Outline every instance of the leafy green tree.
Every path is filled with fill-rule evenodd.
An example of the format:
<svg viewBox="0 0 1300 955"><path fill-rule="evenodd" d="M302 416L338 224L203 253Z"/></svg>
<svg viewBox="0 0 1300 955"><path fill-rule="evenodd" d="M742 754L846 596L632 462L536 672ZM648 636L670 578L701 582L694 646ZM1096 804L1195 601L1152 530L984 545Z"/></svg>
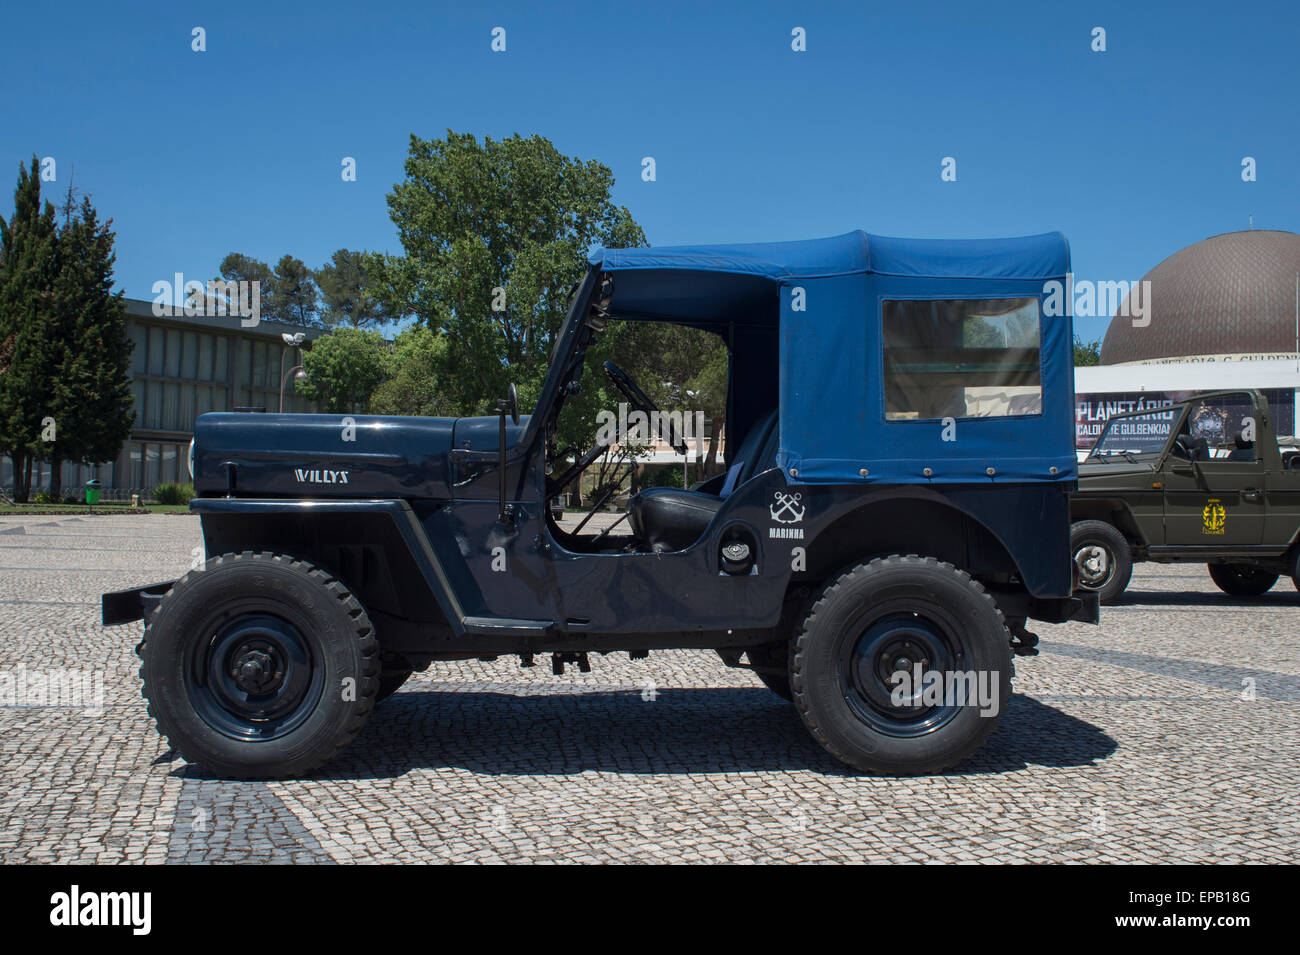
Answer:
<svg viewBox="0 0 1300 955"><path fill-rule="evenodd" d="M270 307L263 299L262 308L263 315L273 320L295 325L310 326L319 325L319 291L313 273L301 259L285 253L275 266L271 282Z"/></svg>
<svg viewBox="0 0 1300 955"><path fill-rule="evenodd" d="M268 295L273 281L273 271L266 263L241 253L231 252L220 263L219 272L222 278L233 281L259 282L262 296Z"/></svg>
<svg viewBox="0 0 1300 955"><path fill-rule="evenodd" d="M1099 365L1101 341L1084 342L1077 333L1073 341L1075 367L1094 366Z"/></svg>
<svg viewBox="0 0 1300 955"><path fill-rule="evenodd" d="M415 325L400 333L394 340L389 358L390 377L381 382L371 397L370 408L374 414L440 417L454 415L455 409L445 394L445 376L447 342L444 336L422 325Z"/></svg>
<svg viewBox="0 0 1300 955"><path fill-rule="evenodd" d="M378 332L340 326L314 340L304 356L304 368L307 378L296 385L297 393L318 405L324 412L338 414L368 411L371 396L386 376L389 364L388 345Z"/></svg>
<svg viewBox="0 0 1300 955"><path fill-rule="evenodd" d="M703 468L700 478L717 472L721 436L725 425L728 372L728 350L720 336L707 331L664 323L646 322L624 322L613 345L614 361L634 378L646 394L662 411L682 411L684 416L703 411L710 433L710 441L694 463Z"/></svg>
<svg viewBox="0 0 1300 955"><path fill-rule="evenodd" d="M49 415L49 387L59 363L59 346L53 288L57 265L55 210L50 201L41 204L37 157L33 156L30 172L21 166L15 193L15 212L7 224L0 218L0 450L12 459L16 502L25 502L30 494L32 461L45 453L43 432L49 433L42 423Z"/></svg>
<svg viewBox="0 0 1300 955"><path fill-rule="evenodd" d="M79 208L69 213L56 241L58 272L53 289L55 320L53 327L59 343L59 362L47 393L51 415L57 423L56 440L48 444L46 454L51 463L50 494L58 495L62 462L69 460L96 464L115 459L130 431L133 417L129 373L132 346L127 333L123 292L113 293L114 239L110 221L101 223L89 198L83 198Z"/></svg>
<svg viewBox="0 0 1300 955"><path fill-rule="evenodd" d="M378 293L393 314L413 315L430 328L445 333L446 346L441 379L451 408L462 414L487 414L512 381L517 384L523 407L530 407L540 392L552 345L574 286L584 274L586 253L594 246L621 247L646 244L644 235L627 210L612 203L613 175L604 164L565 157L545 138L513 136L499 141L449 131L444 139L411 138L404 179L388 196L389 210L404 250L403 256L379 255L371 257ZM610 405L608 393L600 386L573 397L561 443L585 444L596 433L595 409ZM588 370L599 355L588 353Z"/></svg>
<svg viewBox="0 0 1300 955"><path fill-rule="evenodd" d="M269 315L269 311L274 303L274 272L265 262L241 253L231 252L224 257L219 266L218 271L220 278L229 282L241 282L256 286L259 315ZM233 315L242 302L233 300L232 296L218 291L217 296L224 300L224 305ZM252 295L250 291L247 301L251 304Z"/></svg>
<svg viewBox="0 0 1300 955"><path fill-rule="evenodd" d="M258 282L261 317L289 324L311 327L320 325L320 294L315 275L302 260L288 254L283 255L273 268L263 261L241 253L231 252L223 259L219 268L220 277L229 281Z"/></svg>
<svg viewBox="0 0 1300 955"><path fill-rule="evenodd" d="M962 331L962 346L969 348L1003 348L1005 344L1004 334L1001 327L988 319L977 316L969 316L964 319Z"/></svg>
<svg viewBox="0 0 1300 955"><path fill-rule="evenodd" d="M683 406L683 410L692 412L696 410L702 411L710 424L708 444L704 451L702 461L697 457L697 463L702 466L701 478L711 476L721 470L719 457L720 441L726 421L726 406L729 371L729 355L725 345L720 339L712 341L706 339L697 372L687 381L686 391L689 399Z"/></svg>
<svg viewBox="0 0 1300 955"><path fill-rule="evenodd" d="M369 268L370 256L363 252L340 249L333 254L330 262L314 272L323 303L321 318L325 325L332 326L343 323L359 327L382 323L389 317L381 300L375 296Z"/></svg>

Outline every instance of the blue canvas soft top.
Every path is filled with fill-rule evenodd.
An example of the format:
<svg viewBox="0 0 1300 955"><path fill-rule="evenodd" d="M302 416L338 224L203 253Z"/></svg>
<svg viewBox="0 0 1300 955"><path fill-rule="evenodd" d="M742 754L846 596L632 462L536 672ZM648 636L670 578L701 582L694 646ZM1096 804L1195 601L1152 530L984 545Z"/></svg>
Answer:
<svg viewBox="0 0 1300 955"><path fill-rule="evenodd" d="M590 263L609 271L669 269L758 275L776 281L801 277L820 277L868 272L880 275L978 279L983 278L1051 279L1068 272L1069 250L1065 237L1059 232L1004 239L948 240L914 239L870 235L860 230L829 238L785 242L599 250L590 255Z"/></svg>
<svg viewBox="0 0 1300 955"><path fill-rule="evenodd" d="M776 243L599 250L590 256L591 265L615 277L611 313L621 319L670 321L720 331L732 344L733 391L728 423L740 433L779 397L779 463L791 483L995 483L1007 481L1072 481L1077 477L1073 424L1073 336L1071 315L1040 313L1039 346L1040 404L1034 413L980 417L949 419L888 419L885 413L882 301L1045 298L1052 282L1063 282L1071 267L1068 243L1060 233L991 240L934 240L881 237L857 231L830 238ZM779 369L777 388L770 380Z"/></svg>

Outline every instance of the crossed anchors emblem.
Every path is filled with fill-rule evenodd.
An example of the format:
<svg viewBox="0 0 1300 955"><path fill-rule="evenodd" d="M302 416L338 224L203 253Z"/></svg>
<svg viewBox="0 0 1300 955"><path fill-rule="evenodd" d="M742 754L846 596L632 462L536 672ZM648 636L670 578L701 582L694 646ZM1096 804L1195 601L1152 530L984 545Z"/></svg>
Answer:
<svg viewBox="0 0 1300 955"><path fill-rule="evenodd" d="M790 493L776 491L770 510L770 517L779 523L788 524L798 523L804 518L805 507L801 502L802 495L798 492Z"/></svg>

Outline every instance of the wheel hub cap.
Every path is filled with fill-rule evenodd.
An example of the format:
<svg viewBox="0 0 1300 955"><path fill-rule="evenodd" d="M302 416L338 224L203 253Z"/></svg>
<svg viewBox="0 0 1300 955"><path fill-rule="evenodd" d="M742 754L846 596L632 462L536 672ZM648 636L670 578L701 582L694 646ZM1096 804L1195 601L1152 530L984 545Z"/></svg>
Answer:
<svg viewBox="0 0 1300 955"><path fill-rule="evenodd" d="M942 725L955 714L955 708L944 702L927 701L924 690L928 680L942 682L946 673L960 669L965 654L938 624L917 614L904 613L891 615L872 624L854 641L848 641L843 688L846 700L861 720L884 732L898 736L922 735Z"/></svg>
<svg viewBox="0 0 1300 955"><path fill-rule="evenodd" d="M273 690L283 678L283 671L277 668L270 652L265 649L253 648L245 645L238 653L230 674L242 690L251 694L261 694Z"/></svg>
<svg viewBox="0 0 1300 955"><path fill-rule="evenodd" d="M1075 555L1075 560L1080 572L1081 582L1087 587L1097 587L1106 581L1110 575L1112 563L1109 554L1103 547L1096 545L1085 545L1078 550Z"/></svg>
<svg viewBox="0 0 1300 955"><path fill-rule="evenodd" d="M272 739L285 735L301 724L312 712L323 688L323 673L314 656L312 644L292 622L273 613L244 612L224 619L189 665L189 692L197 714L216 730L238 739Z"/></svg>

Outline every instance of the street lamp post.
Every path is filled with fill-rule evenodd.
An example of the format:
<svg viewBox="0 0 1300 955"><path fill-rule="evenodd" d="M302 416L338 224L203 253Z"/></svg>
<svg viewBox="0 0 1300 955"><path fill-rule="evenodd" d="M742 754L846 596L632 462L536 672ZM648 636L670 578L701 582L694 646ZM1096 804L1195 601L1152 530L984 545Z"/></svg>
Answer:
<svg viewBox="0 0 1300 955"><path fill-rule="evenodd" d="M280 367L281 371L279 402L279 412L283 414L284 392L289 375L293 375L295 381L303 380L307 377L301 359L301 346L305 336L304 332L296 333L282 333L282 338L287 346L298 348L299 363L290 369L286 374L284 370L284 360L287 350L282 351Z"/></svg>

